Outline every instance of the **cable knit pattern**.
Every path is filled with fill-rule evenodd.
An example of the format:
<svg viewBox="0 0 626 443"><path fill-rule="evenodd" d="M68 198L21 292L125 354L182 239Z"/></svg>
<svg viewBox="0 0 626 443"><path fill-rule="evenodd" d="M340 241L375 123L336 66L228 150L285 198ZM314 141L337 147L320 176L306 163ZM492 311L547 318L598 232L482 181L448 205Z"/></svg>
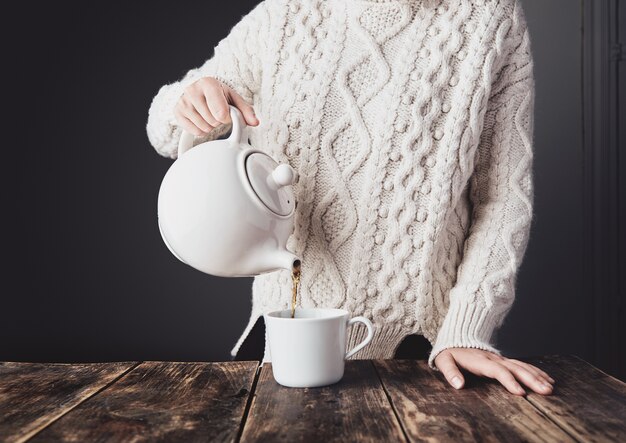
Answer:
<svg viewBox="0 0 626 443"><path fill-rule="evenodd" d="M287 247L302 258L301 307L340 307L373 320L376 329L373 343L357 354L356 358L391 358L405 335L422 334L434 345L428 364L435 370L434 357L448 347L472 347L499 353L492 342L492 333L501 325L514 300L516 276L528 243L533 211L532 147L534 98L533 64L526 21L519 0L479 0L456 2L449 0L264 0L242 19L217 46L211 59L176 82L163 86L151 104L147 126L148 138L160 154L174 159L180 132L172 111L185 86L204 76L213 76L231 87L253 104L262 124L250 131L251 144L299 171L299 181L293 186L297 201L294 230ZM256 276L252 285L253 307L249 323L233 350L233 356L263 311L289 308L292 277L287 269ZM365 330L352 329L347 342L351 348L364 338ZM264 361L272 359L266 346Z"/></svg>

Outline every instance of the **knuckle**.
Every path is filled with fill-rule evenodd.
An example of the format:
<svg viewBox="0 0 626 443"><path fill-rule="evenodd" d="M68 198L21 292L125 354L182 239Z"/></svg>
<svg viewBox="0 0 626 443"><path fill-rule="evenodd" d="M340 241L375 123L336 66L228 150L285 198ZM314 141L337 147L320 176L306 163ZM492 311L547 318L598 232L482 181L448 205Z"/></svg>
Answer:
<svg viewBox="0 0 626 443"><path fill-rule="evenodd" d="M215 78L211 77L206 77L202 79L202 81L201 85L204 91L209 91L218 90L220 86L218 81Z"/></svg>
<svg viewBox="0 0 626 443"><path fill-rule="evenodd" d="M504 377L502 380L503 383L501 384L509 385L515 387L516 390L518 385L519 387L520 385L516 379L512 376L508 377Z"/></svg>
<svg viewBox="0 0 626 443"><path fill-rule="evenodd" d="M507 379L511 379L512 377L511 373L506 369L502 368L497 368L495 371L495 373L498 378Z"/></svg>
<svg viewBox="0 0 626 443"><path fill-rule="evenodd" d="M507 373L507 374L503 376L503 380L505 380L513 385L518 385L517 379L510 373Z"/></svg>
<svg viewBox="0 0 626 443"><path fill-rule="evenodd" d="M524 366L514 364L514 363L507 359L498 363L502 366L508 370L512 372L527 371L527 368L523 367Z"/></svg>
<svg viewBox="0 0 626 443"><path fill-rule="evenodd" d="M226 84L219 80L214 78L214 83L216 87L217 88L221 91L225 93L228 92L233 92L231 88Z"/></svg>
<svg viewBox="0 0 626 443"><path fill-rule="evenodd" d="M186 99L185 100L181 100L180 105L181 109L187 111L193 109L193 106L190 100Z"/></svg>
<svg viewBox="0 0 626 443"><path fill-rule="evenodd" d="M215 115L218 117L224 117L227 113L226 108L221 105L215 109Z"/></svg>

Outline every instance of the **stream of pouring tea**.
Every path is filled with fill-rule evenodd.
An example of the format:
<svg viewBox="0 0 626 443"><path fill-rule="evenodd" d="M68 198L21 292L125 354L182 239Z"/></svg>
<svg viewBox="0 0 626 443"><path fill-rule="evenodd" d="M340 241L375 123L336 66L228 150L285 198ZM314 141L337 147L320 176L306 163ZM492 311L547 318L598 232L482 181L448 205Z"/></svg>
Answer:
<svg viewBox="0 0 626 443"><path fill-rule="evenodd" d="M294 318L295 314L295 310L297 302L298 287L299 285L301 274L301 260L296 260L293 265L292 272L292 281L293 285L292 290L292 299L291 314L291 318Z"/></svg>

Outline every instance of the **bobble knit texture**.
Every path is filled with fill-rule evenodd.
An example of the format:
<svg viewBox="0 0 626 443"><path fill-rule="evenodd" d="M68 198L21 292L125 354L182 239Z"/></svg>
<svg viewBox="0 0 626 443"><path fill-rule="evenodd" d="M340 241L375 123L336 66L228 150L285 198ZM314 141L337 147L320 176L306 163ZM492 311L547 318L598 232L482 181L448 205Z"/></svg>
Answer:
<svg viewBox="0 0 626 443"><path fill-rule="evenodd" d="M147 129L151 143L160 154L174 159L180 132L172 111L186 86L203 76L213 76L231 87L253 105L262 124L250 130L250 143L280 162L288 162L300 173L294 188L297 204L294 231L286 246L303 259L300 306L344 308L373 320L376 337L355 358L391 358L406 334L422 334L434 345L428 364L435 370L434 358L447 347L473 347L500 354L491 338L513 305L517 272L527 247L533 211L532 149L534 97L533 63L526 21L519 0L478 0L457 2L450 0L367 1L361 0L265 0L241 19L215 48L211 58L176 82L161 87L150 108ZM249 323L233 350L233 356L262 312L290 307L291 275L287 269L255 276L252 286L252 311ZM349 349L365 338L365 328L355 327L348 334ZM272 359L266 344L265 361Z"/></svg>

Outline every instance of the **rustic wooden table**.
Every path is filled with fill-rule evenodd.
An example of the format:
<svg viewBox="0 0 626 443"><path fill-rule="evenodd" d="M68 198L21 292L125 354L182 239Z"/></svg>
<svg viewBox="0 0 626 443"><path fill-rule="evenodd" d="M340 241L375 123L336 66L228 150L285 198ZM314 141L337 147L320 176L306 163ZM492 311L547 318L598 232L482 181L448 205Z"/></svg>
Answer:
<svg viewBox="0 0 626 443"><path fill-rule="evenodd" d="M409 360L347 361L345 378L333 387L289 390L275 383L269 363L259 368L258 362L197 363L142 362L70 364L0 363L0 441L128 441L147 440L186 441L435 441L626 441L626 385L574 356L548 356L528 361L547 371L556 381L554 395L546 397L531 393L524 397L510 395L495 381L469 376L464 390L452 390L440 374L429 369L425 362Z"/></svg>

